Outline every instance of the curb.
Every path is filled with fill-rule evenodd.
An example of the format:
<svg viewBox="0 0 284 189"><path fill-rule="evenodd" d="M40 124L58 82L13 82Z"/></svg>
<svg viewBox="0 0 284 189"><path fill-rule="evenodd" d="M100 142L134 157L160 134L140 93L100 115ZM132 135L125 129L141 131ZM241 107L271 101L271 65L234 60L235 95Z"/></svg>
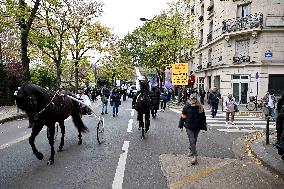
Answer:
<svg viewBox="0 0 284 189"><path fill-rule="evenodd" d="M20 114L18 115L14 115L0 120L0 124L2 124L6 122L12 121L18 119L27 118L27 115L25 114Z"/></svg>
<svg viewBox="0 0 284 189"><path fill-rule="evenodd" d="M266 152L263 142L264 140L265 142L265 137L266 136L262 137L253 142L251 146L253 155L255 155L263 164L264 165L280 175L283 179L284 177L284 161L281 160L279 155L279 159L278 159Z"/></svg>

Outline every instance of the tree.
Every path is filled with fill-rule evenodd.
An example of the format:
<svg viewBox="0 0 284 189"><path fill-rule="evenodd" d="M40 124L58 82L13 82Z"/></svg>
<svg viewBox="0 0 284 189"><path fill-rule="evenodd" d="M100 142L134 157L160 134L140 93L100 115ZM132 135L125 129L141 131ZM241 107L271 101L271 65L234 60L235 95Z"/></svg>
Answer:
<svg viewBox="0 0 284 189"><path fill-rule="evenodd" d="M74 64L75 80L75 91L79 90L78 89L79 75L79 64L82 59L86 55L88 51L93 50L101 52L107 50L107 42L110 35L110 32L108 28L104 26L99 22L92 22L95 18L101 15L102 9L102 4L97 2L88 2L73 0L68 2L69 3L68 8L70 15L68 15L68 30L70 33L69 45L68 47L70 50Z"/></svg>
<svg viewBox="0 0 284 189"><path fill-rule="evenodd" d="M178 61L183 62L187 62L188 60L187 52L193 48L196 41L193 35L192 29L188 29L189 21L184 18L183 13L183 5L181 0L176 3L169 4L169 10L163 12L144 24L143 26L137 28L131 33L125 36L120 42L120 54L123 59L127 60L135 66L140 67L144 67L150 69L156 69L160 79L160 83L161 83L163 76L164 71L166 67Z"/></svg>

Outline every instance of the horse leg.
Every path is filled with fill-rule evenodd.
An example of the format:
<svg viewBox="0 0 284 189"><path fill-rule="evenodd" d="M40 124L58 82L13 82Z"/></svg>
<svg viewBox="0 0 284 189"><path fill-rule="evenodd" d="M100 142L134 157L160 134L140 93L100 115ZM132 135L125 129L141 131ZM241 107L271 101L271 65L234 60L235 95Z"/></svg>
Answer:
<svg viewBox="0 0 284 189"><path fill-rule="evenodd" d="M149 129L150 125L150 111L147 111L145 114L145 132L147 133Z"/></svg>
<svg viewBox="0 0 284 189"><path fill-rule="evenodd" d="M43 127L44 126L38 123L39 122L34 122L34 126L32 128L32 132L30 137L29 138L29 143L32 149L33 153L39 160L42 160L43 158L43 154L37 150L37 149L34 142L36 137L42 129Z"/></svg>
<svg viewBox="0 0 284 189"><path fill-rule="evenodd" d="M54 141L55 127L55 123L53 124L48 125L48 130L49 130L48 134L48 138L51 149L51 154L49 160L47 164L50 165L54 164L54 157L55 153L54 146Z"/></svg>
<svg viewBox="0 0 284 189"><path fill-rule="evenodd" d="M61 135L61 140L60 145L58 149L58 153L59 152L63 151L64 141L65 132L65 128L64 121L60 121L59 123L62 136Z"/></svg>
<svg viewBox="0 0 284 189"><path fill-rule="evenodd" d="M143 129L142 130L142 134L141 139L145 138L144 129L143 115L141 112L139 122L139 128Z"/></svg>
<svg viewBox="0 0 284 189"><path fill-rule="evenodd" d="M82 136L81 131L78 131L79 134L78 137L79 138L78 143L80 146L82 143Z"/></svg>

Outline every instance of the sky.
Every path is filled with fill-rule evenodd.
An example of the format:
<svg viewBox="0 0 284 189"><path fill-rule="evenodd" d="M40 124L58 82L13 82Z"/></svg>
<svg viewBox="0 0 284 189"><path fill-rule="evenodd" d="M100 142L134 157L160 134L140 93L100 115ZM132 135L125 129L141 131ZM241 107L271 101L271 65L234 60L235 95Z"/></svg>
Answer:
<svg viewBox="0 0 284 189"><path fill-rule="evenodd" d="M113 29L113 32L121 38L129 32L133 31L137 26L140 26L144 23L139 19L142 17L150 19L156 15L160 14L161 11L167 9L167 3L174 0L101 0L104 4L104 9L103 7L104 12L100 20L104 25Z"/></svg>

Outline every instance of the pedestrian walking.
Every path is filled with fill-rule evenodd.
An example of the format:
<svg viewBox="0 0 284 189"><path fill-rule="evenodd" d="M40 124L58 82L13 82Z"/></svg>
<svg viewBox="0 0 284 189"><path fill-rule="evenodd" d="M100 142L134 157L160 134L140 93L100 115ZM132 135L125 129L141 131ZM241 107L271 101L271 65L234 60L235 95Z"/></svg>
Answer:
<svg viewBox="0 0 284 189"><path fill-rule="evenodd" d="M76 97L80 100L81 100L83 104L81 104L82 110L82 114L89 114L89 115L91 114L91 110L88 106L92 105L91 104L91 102L89 98L85 93L84 95L84 90L80 89L82 90L79 90L79 92Z"/></svg>
<svg viewBox="0 0 284 189"><path fill-rule="evenodd" d="M236 103L234 97L233 98L232 94L228 94L227 98L226 96L225 99L223 103L224 108L226 112L226 125L228 125L230 114L231 116L231 124L234 125L234 123L235 109Z"/></svg>
<svg viewBox="0 0 284 189"><path fill-rule="evenodd" d="M167 100L168 95L166 89L164 89L163 92L160 97L161 105L161 112L164 112L166 108Z"/></svg>
<svg viewBox="0 0 284 189"><path fill-rule="evenodd" d="M104 93L101 94L102 110L101 114L104 115L104 114L108 114L107 109L108 99L106 94L104 90Z"/></svg>
<svg viewBox="0 0 284 189"><path fill-rule="evenodd" d="M118 109L120 104L121 106L121 97L117 87L114 87L111 93L110 97L111 101L110 102L113 108L113 117L118 116Z"/></svg>
<svg viewBox="0 0 284 189"><path fill-rule="evenodd" d="M267 91L266 95L263 98L264 105L267 109L268 107L268 115L271 116L272 120L275 121L275 111L276 99L273 93L273 91Z"/></svg>
<svg viewBox="0 0 284 189"><path fill-rule="evenodd" d="M204 101L206 94L205 90L202 88L199 93L200 97L200 101L202 105L204 105Z"/></svg>
<svg viewBox="0 0 284 189"><path fill-rule="evenodd" d="M182 112L178 127L179 127L182 131L184 126L185 127L187 134L190 146L189 149L189 153L188 155L192 157L191 164L196 164L197 162L197 153L196 146L197 140L200 130L207 130L206 123L206 118L203 106L201 104L198 100L196 94L192 94L191 96L190 94L190 99L189 103L184 106Z"/></svg>
<svg viewBox="0 0 284 189"><path fill-rule="evenodd" d="M154 119L157 115L157 110L159 109L160 97L160 92L158 88L154 86L154 87L151 88L153 89L149 92L149 96L151 100L152 106L151 110L152 118Z"/></svg>
<svg viewBox="0 0 284 189"><path fill-rule="evenodd" d="M219 93L217 88L215 86L212 90L212 91L209 95L209 100L211 107L211 111L212 113L211 114L213 119L216 115L218 110L219 99L221 98L221 94Z"/></svg>
<svg viewBox="0 0 284 189"><path fill-rule="evenodd" d="M281 110L283 110L284 108L284 94L282 94L281 98L277 101L276 112L276 126L277 142L275 143L279 144L280 142L281 134L283 133L284 121L283 123L284 118L282 114L281 116Z"/></svg>

